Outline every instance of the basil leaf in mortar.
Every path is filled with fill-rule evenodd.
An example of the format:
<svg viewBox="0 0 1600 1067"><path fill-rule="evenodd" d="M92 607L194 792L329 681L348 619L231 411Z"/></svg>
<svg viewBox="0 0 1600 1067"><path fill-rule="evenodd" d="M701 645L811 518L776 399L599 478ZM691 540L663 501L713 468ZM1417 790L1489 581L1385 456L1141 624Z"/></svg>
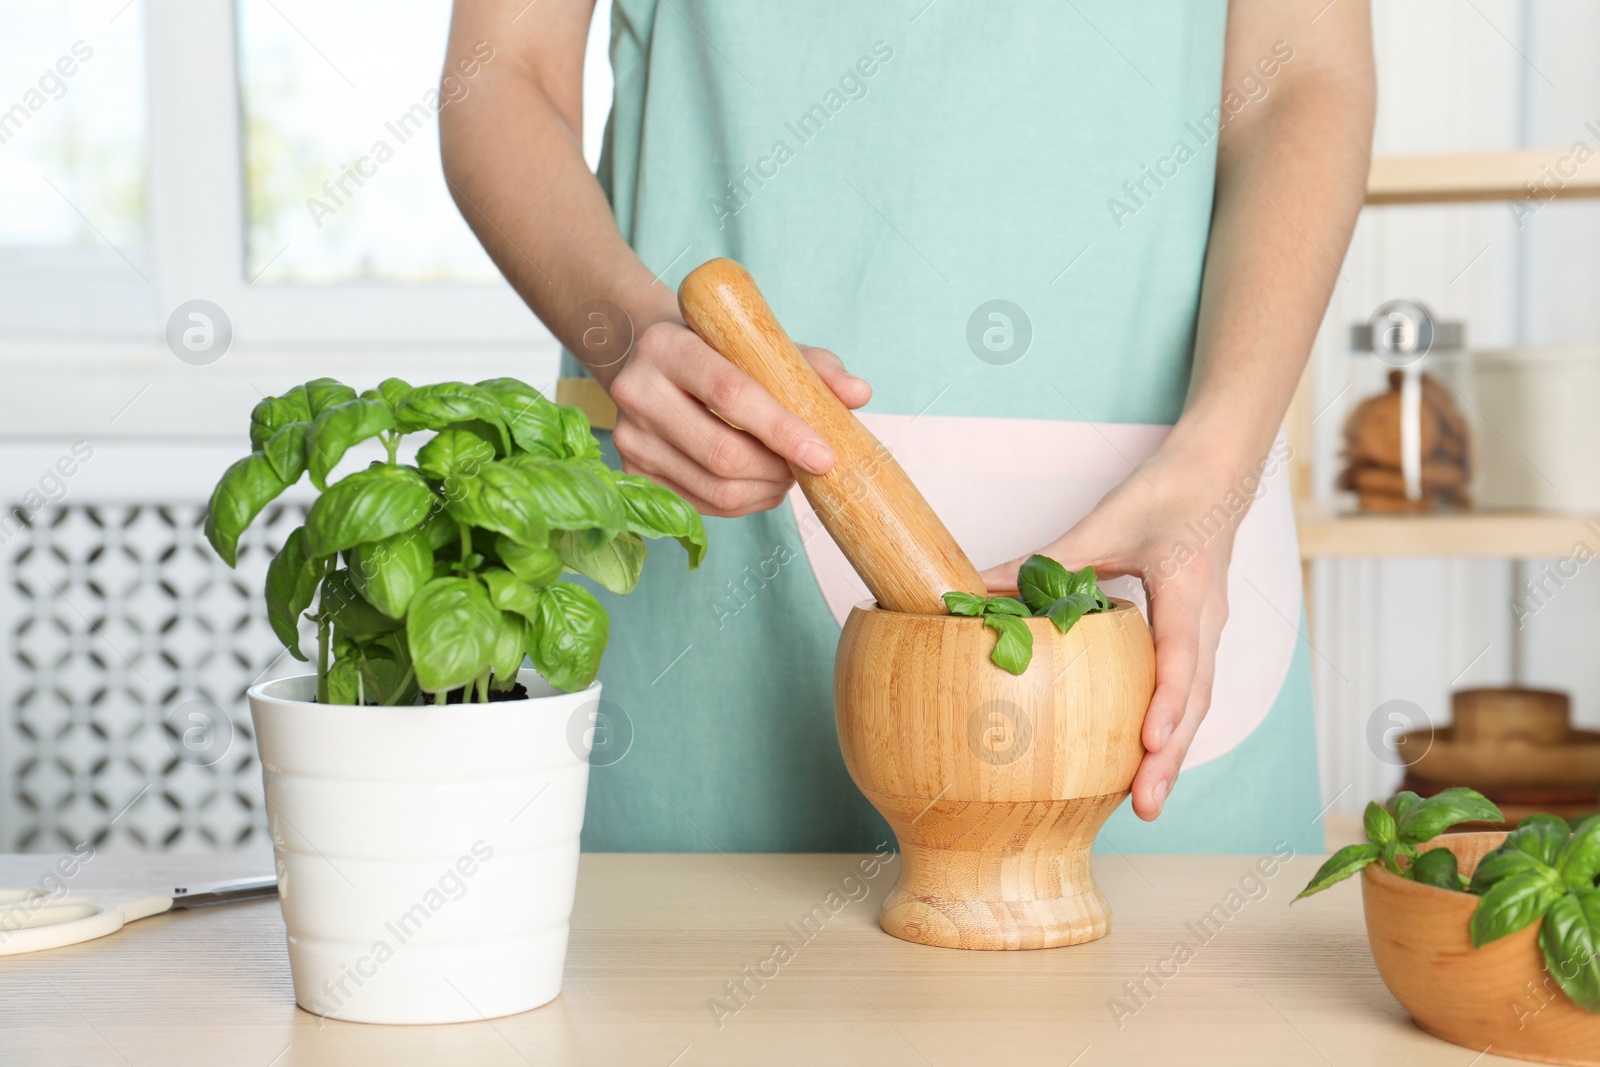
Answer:
<svg viewBox="0 0 1600 1067"><path fill-rule="evenodd" d="M1033 614L1025 604L1015 598L1005 597L991 597L984 602L982 610L984 615L1007 615L1019 617L1029 617Z"/></svg>
<svg viewBox="0 0 1600 1067"><path fill-rule="evenodd" d="M983 618L984 625L998 631L999 637L991 654L991 660L998 666L1016 676L1025 672L1031 660L1033 644L1032 633L1023 619L1011 614L986 614Z"/></svg>
<svg viewBox="0 0 1600 1067"><path fill-rule="evenodd" d="M966 592L952 591L944 594L943 599L950 613L954 615L974 617L982 614L986 598Z"/></svg>
<svg viewBox="0 0 1600 1067"><path fill-rule="evenodd" d="M1058 562L1040 554L1033 554L1019 567L1018 578L1019 597L1034 614L1042 614L1056 601L1074 591L1074 575Z"/></svg>
<svg viewBox="0 0 1600 1067"><path fill-rule="evenodd" d="M1101 609L1094 594L1078 591L1062 597L1051 604L1045 613L1061 633L1066 634L1083 615Z"/></svg>

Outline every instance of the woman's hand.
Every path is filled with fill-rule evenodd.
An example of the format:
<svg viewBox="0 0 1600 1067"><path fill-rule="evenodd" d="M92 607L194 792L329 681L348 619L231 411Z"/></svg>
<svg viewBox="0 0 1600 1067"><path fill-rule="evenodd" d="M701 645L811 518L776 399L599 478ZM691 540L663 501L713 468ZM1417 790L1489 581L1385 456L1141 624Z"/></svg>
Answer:
<svg viewBox="0 0 1600 1067"><path fill-rule="evenodd" d="M1100 578L1131 574L1142 579L1148 596L1156 659L1156 685L1143 725L1142 740L1147 752L1131 786L1135 813L1147 822L1158 817L1177 777L1185 755L1210 706L1217 647L1227 614L1227 575L1236 526L1242 511L1219 527L1207 517L1223 500L1228 487L1215 488L1215 475L1197 475L1204 465L1179 461L1158 454L1135 471L1061 538L1037 550L1074 570L1092 564ZM983 572L990 590L1014 590L1022 558ZM1202 541L1196 531L1215 531Z"/></svg>
<svg viewBox="0 0 1600 1067"><path fill-rule="evenodd" d="M609 391L619 413L612 438L627 472L643 474L672 489L707 516L732 517L770 509L780 503L794 482L788 463L819 475L833 467L834 455L828 444L759 385L680 323L665 321L648 326L640 335L625 367L611 380ZM823 349L800 346L802 353L846 407L859 408L871 398L870 385L846 372L837 355Z"/></svg>

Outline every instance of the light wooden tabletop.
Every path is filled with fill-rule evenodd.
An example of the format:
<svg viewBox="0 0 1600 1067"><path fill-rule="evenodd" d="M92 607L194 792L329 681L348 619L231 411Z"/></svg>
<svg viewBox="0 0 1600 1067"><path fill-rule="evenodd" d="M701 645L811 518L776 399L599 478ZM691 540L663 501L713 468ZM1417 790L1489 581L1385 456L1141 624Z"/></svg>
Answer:
<svg viewBox="0 0 1600 1067"><path fill-rule="evenodd" d="M917 946L883 935L874 918L894 867L862 880L857 857L836 855L589 855L583 857L563 997L542 1009L494 1022L432 1027L385 1027L323 1021L294 1007L279 907L269 900L149 918L104 939L46 953L0 958L0 1062L9 1065L228 1065L271 1067L311 1064L635 1065L685 1067L708 1064L1045 1065L1157 1064L1481 1065L1516 1062L1446 1044L1417 1030L1382 985L1368 952L1356 886L1346 886L1288 908L1320 857L1296 857L1260 879L1257 856L1095 857L1096 874L1115 911L1110 937L1084 946L1033 952L967 952ZM271 872L268 854L96 857L78 874L74 889L151 886ZM50 857L0 855L0 884L34 885ZM807 913L821 930L804 941L796 932ZM790 947L787 963L769 964L779 941ZM743 969L773 971L760 988ZM743 1006L725 988L743 978ZM1142 982L1148 993L1134 1000L1125 984ZM1215 906L1225 918L1199 925Z"/></svg>

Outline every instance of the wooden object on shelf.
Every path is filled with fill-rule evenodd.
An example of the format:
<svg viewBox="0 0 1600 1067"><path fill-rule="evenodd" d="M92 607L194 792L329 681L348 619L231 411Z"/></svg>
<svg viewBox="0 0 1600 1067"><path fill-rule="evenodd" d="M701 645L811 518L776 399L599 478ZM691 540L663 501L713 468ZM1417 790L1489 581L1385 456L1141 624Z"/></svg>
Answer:
<svg viewBox="0 0 1600 1067"><path fill-rule="evenodd" d="M1541 922L1476 949L1471 944L1468 924L1480 898L1410 881L1372 864L1361 875L1362 900L1373 958L1386 986L1423 1030L1479 1053L1491 1047L1496 1054L1580 1067L1600 1066L1600 1015L1588 1014L1545 978L1545 963L1537 940ZM1446 847L1456 854L1462 873L1471 874L1481 859L1504 840L1504 832L1443 835L1422 848Z"/></svg>
<svg viewBox="0 0 1600 1067"><path fill-rule="evenodd" d="M789 339L746 269L729 259L713 259L691 271L679 288L679 305L686 323L710 346L751 377L831 445L837 461L827 473L818 476L791 465L797 481L826 528L880 605L890 610L938 615L947 611L941 596L951 590L984 595L984 582L947 529L892 455L839 400Z"/></svg>
<svg viewBox="0 0 1600 1067"><path fill-rule="evenodd" d="M1483 745L1520 742L1538 745L1554 745L1566 741L1570 731L1571 700L1565 692L1517 687L1486 687L1457 690L1452 694L1453 734L1456 742Z"/></svg>
<svg viewBox="0 0 1600 1067"><path fill-rule="evenodd" d="M1454 720L1451 726L1410 731L1400 737L1401 751L1421 753L1407 764L1408 779L1441 787L1460 785L1476 789L1500 805L1535 806L1542 803L1596 807L1600 797L1600 733L1573 728L1570 722L1570 699L1565 693L1514 687L1459 690L1452 697Z"/></svg>
<svg viewBox="0 0 1600 1067"><path fill-rule="evenodd" d="M1600 169L1574 166L1571 148L1555 148L1436 155L1378 156L1371 161L1366 200L1368 206L1520 200L1528 197L1541 200L1600 197ZM1572 172L1570 178L1562 175L1561 170Z"/></svg>
<svg viewBox="0 0 1600 1067"><path fill-rule="evenodd" d="M1110 908L1092 878L1090 852L1096 833L1127 793L1144 753L1140 730L1154 685L1154 653L1149 630L1134 605L1117 599L1111 611L1084 616L1064 635L1047 618L1026 619L1034 640L1033 662L1019 677L989 662L996 634L978 618L893 613L859 604L844 623L835 670L835 706L841 749L853 780L894 829L903 857L899 881L882 906L883 930L908 941L953 948L990 949L1050 948L1094 940L1110 930Z"/></svg>

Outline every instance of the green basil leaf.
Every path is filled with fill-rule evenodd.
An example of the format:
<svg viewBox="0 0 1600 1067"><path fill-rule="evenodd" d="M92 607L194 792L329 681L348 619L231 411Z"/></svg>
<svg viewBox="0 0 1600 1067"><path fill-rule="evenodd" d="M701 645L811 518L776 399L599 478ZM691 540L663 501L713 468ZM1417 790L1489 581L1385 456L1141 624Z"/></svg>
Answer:
<svg viewBox="0 0 1600 1067"><path fill-rule="evenodd" d="M1399 858L1405 845L1398 841L1391 841L1380 845L1380 858L1384 866L1393 873L1401 876L1404 872L1399 863ZM1414 847L1411 854L1415 854Z"/></svg>
<svg viewBox="0 0 1600 1067"><path fill-rule="evenodd" d="M326 489L326 477L352 446L396 428L394 417L386 404L379 400L356 398L325 407L316 416L309 435L307 465L312 483L320 490Z"/></svg>
<svg viewBox="0 0 1600 1067"><path fill-rule="evenodd" d="M323 584L319 608L330 615L336 634L343 639L363 643L379 636L399 630L404 623L384 614L361 596L348 568L339 568L331 573Z"/></svg>
<svg viewBox="0 0 1600 1067"><path fill-rule="evenodd" d="M306 383L304 387L308 402L309 413L306 417L312 420L325 409L358 398L354 389L334 379L323 377Z"/></svg>
<svg viewBox="0 0 1600 1067"><path fill-rule="evenodd" d="M1544 922L1540 932L1540 943L1549 973L1573 1002L1590 1014L1600 1014L1600 892L1590 887L1571 891L1555 900L1544 914Z"/></svg>
<svg viewBox="0 0 1600 1067"><path fill-rule="evenodd" d="M1026 618L1032 614L1027 606L1019 600L1009 597L992 597L985 600L982 610L984 615L1005 615Z"/></svg>
<svg viewBox="0 0 1600 1067"><path fill-rule="evenodd" d="M1364 813L1364 828L1368 840L1379 845L1383 845L1397 840L1398 833L1396 821L1388 810L1374 801L1369 803Z"/></svg>
<svg viewBox="0 0 1600 1067"><path fill-rule="evenodd" d="M412 387L402 379L391 377L378 384L376 391L393 413L406 397L412 391Z"/></svg>
<svg viewBox="0 0 1600 1067"><path fill-rule="evenodd" d="M508 468L519 473L549 528L553 530L597 529L608 539L627 528L627 517L621 493L609 480L597 474L582 462L555 461L532 456L514 456L491 466Z"/></svg>
<svg viewBox="0 0 1600 1067"><path fill-rule="evenodd" d="M418 467L425 473L441 481L451 476L471 476L484 465L493 461L497 454L494 444L472 429L454 428L439 431L434 437L420 448L416 458Z"/></svg>
<svg viewBox="0 0 1600 1067"><path fill-rule="evenodd" d="M1514 847L1536 859L1547 867L1557 868L1561 856L1571 837L1571 829L1565 819L1545 813L1537 813L1524 818L1508 838L1506 844L1516 841Z"/></svg>
<svg viewBox="0 0 1600 1067"><path fill-rule="evenodd" d="M986 597L959 591L952 591L944 594L943 599L950 613L959 616L978 616L982 614Z"/></svg>
<svg viewBox="0 0 1600 1067"><path fill-rule="evenodd" d="M342 646L342 650L336 653L327 671L327 689L330 705L355 706L359 703L361 684L358 658L354 646L347 642Z"/></svg>
<svg viewBox="0 0 1600 1067"><path fill-rule="evenodd" d="M1419 883L1458 892L1462 889L1457 858L1449 849L1441 847L1424 852L1415 860L1407 871L1407 876Z"/></svg>
<svg viewBox="0 0 1600 1067"><path fill-rule="evenodd" d="M1033 554L1020 566L1018 574L1019 597L1033 613L1042 615L1059 599L1073 592L1073 574L1056 561L1040 554Z"/></svg>
<svg viewBox="0 0 1600 1067"><path fill-rule="evenodd" d="M598 442L593 435L590 423L586 415L577 407L565 405L556 405L562 433L562 447L564 455L571 459L601 458L601 450Z"/></svg>
<svg viewBox="0 0 1600 1067"><path fill-rule="evenodd" d="M423 691L435 694L470 685L489 669L501 612L493 606L482 584L459 576L433 579L412 598L406 617L406 635L418 682Z"/></svg>
<svg viewBox="0 0 1600 1067"><path fill-rule="evenodd" d="M1045 614L1062 634L1067 633L1083 615L1097 610L1097 604L1092 594L1079 591L1063 596L1050 605Z"/></svg>
<svg viewBox="0 0 1600 1067"><path fill-rule="evenodd" d="M540 497L523 471L500 462L484 464L475 474L450 477L446 480L444 490L447 510L460 522L500 533L514 541L533 547L543 547L548 543L549 529Z"/></svg>
<svg viewBox="0 0 1600 1067"><path fill-rule="evenodd" d="M1031 630L1022 618L1007 614L986 614L983 618L984 625L997 631L999 636L990 658L998 666L1016 676L1025 672L1031 660L1033 641Z"/></svg>
<svg viewBox="0 0 1600 1067"><path fill-rule="evenodd" d="M1568 886L1576 888L1594 888L1596 877L1600 877L1600 815L1592 815L1578 824L1561 853L1557 865L1559 874Z"/></svg>
<svg viewBox="0 0 1600 1067"><path fill-rule="evenodd" d="M690 570L698 569L707 551L707 539L702 520L698 512L673 491L652 481L648 477L610 472L613 483L622 500L627 530L649 538L672 537L688 552Z"/></svg>
<svg viewBox="0 0 1600 1067"><path fill-rule="evenodd" d="M510 453L511 445L502 408L492 395L478 387L458 382L447 382L413 388L397 406L394 414L399 428L408 432L427 429L442 430L461 423L482 421L494 429L502 453Z"/></svg>
<svg viewBox="0 0 1600 1067"><path fill-rule="evenodd" d="M229 567L236 566L238 539L264 507L289 487L289 483L279 477L262 451L257 451L231 465L224 473L213 491L205 523L205 535L214 549Z"/></svg>
<svg viewBox="0 0 1600 1067"><path fill-rule="evenodd" d="M292 486L306 469L307 449L307 436L312 424L303 420L286 424L278 428L267 441L263 451L278 477Z"/></svg>
<svg viewBox="0 0 1600 1067"><path fill-rule="evenodd" d="M1413 791L1402 791L1391 796L1384 804L1385 808L1397 822L1413 807L1421 801L1421 797Z"/></svg>
<svg viewBox="0 0 1600 1067"><path fill-rule="evenodd" d="M294 422L309 422L312 417L305 386L295 386L281 397L266 397L256 404L251 413L250 440L253 450L261 450L277 429Z"/></svg>
<svg viewBox="0 0 1600 1067"><path fill-rule="evenodd" d="M1095 604L1094 611L1108 610L1112 605L1099 586L1094 566L1087 566L1072 574L1072 586L1073 592L1083 594L1091 598Z"/></svg>
<svg viewBox="0 0 1600 1067"><path fill-rule="evenodd" d="M1563 894L1564 886L1547 870L1533 870L1509 875L1496 882L1480 899L1471 919L1470 930L1473 947L1479 947L1525 928L1538 920L1555 900Z"/></svg>
<svg viewBox="0 0 1600 1067"><path fill-rule="evenodd" d="M536 669L552 686L569 692L585 688L594 681L609 637L609 619L603 607L588 589L573 583L557 582L541 592L537 619L530 631L528 651Z"/></svg>
<svg viewBox="0 0 1600 1067"><path fill-rule="evenodd" d="M529 624L525 618L517 613L501 610L494 630L491 652L491 670L495 680L499 683L495 688L506 689L514 685L525 658Z"/></svg>
<svg viewBox="0 0 1600 1067"><path fill-rule="evenodd" d="M421 534L431 550L436 552L448 545L460 543L460 523L447 511L443 497L435 496L434 505L420 527Z"/></svg>
<svg viewBox="0 0 1600 1067"><path fill-rule="evenodd" d="M1488 854L1478 863L1470 883L1469 891L1475 894L1482 895L1505 878L1528 873L1541 873L1553 879L1558 879L1556 873L1534 857L1502 842L1498 848Z"/></svg>
<svg viewBox="0 0 1600 1067"><path fill-rule="evenodd" d="M477 383L477 387L494 397L502 411L505 423L517 447L525 453L556 459L564 457L564 431L558 407L531 385L509 378L496 378Z"/></svg>
<svg viewBox="0 0 1600 1067"><path fill-rule="evenodd" d="M592 579L604 588L619 595L630 593L638 582L646 557L646 546L637 534L625 532L609 539L592 536L592 531L559 531L552 537L552 547L558 551L566 569Z"/></svg>
<svg viewBox="0 0 1600 1067"><path fill-rule="evenodd" d="M353 585L367 602L392 619L402 619L413 595L433 577L434 563L432 552L420 530L412 529L379 541L362 543L346 551L346 556Z"/></svg>
<svg viewBox="0 0 1600 1067"><path fill-rule="evenodd" d="M1334 853L1319 869L1306 886L1294 899L1298 900L1322 891L1339 882L1349 878L1380 858L1381 846L1369 842L1347 846Z"/></svg>
<svg viewBox="0 0 1600 1067"><path fill-rule="evenodd" d="M404 632L397 631L377 638L362 647L361 665L363 672L369 679L369 692L376 703L387 705L406 705L415 703L419 691L415 678L409 649Z"/></svg>
<svg viewBox="0 0 1600 1067"><path fill-rule="evenodd" d="M416 469L402 465L379 464L347 476L330 486L312 505L306 521L307 550L310 555L325 557L363 543L381 540L420 525L427 520L436 500L433 490Z"/></svg>
<svg viewBox="0 0 1600 1067"><path fill-rule="evenodd" d="M558 578L563 568L563 561L560 553L552 548L539 548L522 545L502 535L496 537L494 543L495 552L505 566L521 580L536 588L547 586Z"/></svg>
<svg viewBox="0 0 1600 1067"><path fill-rule="evenodd" d="M1450 827L1465 821L1501 821L1502 815L1498 808L1479 793L1463 787L1454 787L1414 803L1396 820L1399 840L1414 844L1429 840Z"/></svg>
<svg viewBox="0 0 1600 1067"><path fill-rule="evenodd" d="M501 610L513 612L529 620L536 621L539 595L537 590L511 572L502 568L488 567L479 573L488 590L491 603Z"/></svg>
<svg viewBox="0 0 1600 1067"><path fill-rule="evenodd" d="M299 621L314 599L320 567L304 553L304 527L297 527L288 537L268 566L265 587L266 600L269 622L276 636L294 658L305 662L308 658L299 648Z"/></svg>

